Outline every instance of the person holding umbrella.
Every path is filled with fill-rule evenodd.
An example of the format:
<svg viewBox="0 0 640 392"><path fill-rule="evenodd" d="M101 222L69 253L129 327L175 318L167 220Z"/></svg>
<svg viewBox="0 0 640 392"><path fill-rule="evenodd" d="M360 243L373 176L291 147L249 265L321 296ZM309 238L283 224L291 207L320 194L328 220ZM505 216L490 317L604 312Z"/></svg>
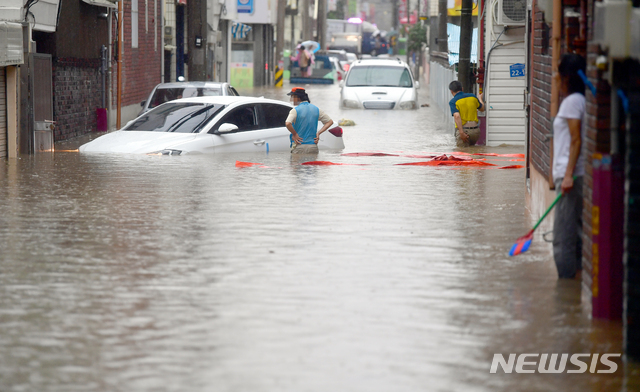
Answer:
<svg viewBox="0 0 640 392"><path fill-rule="evenodd" d="M297 61L301 73L301 77L308 77L308 71L310 63L310 56L304 45L298 45L297 50L296 56L290 57L291 61Z"/></svg>

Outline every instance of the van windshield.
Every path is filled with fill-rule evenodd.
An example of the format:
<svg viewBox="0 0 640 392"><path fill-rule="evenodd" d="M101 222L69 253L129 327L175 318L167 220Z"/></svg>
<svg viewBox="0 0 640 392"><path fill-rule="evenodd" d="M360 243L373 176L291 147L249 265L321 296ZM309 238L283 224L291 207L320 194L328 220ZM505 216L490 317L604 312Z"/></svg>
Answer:
<svg viewBox="0 0 640 392"><path fill-rule="evenodd" d="M380 66L375 65L371 66L364 66L352 67L345 85L352 87L364 86L391 87L399 87L408 88L413 86L411 76L408 70L404 67L390 66Z"/></svg>

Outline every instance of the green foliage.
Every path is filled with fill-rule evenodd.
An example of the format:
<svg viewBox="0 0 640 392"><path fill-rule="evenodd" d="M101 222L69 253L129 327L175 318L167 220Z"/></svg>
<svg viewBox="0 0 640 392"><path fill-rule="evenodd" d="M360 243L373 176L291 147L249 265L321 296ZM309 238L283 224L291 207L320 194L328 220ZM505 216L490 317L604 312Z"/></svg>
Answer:
<svg viewBox="0 0 640 392"><path fill-rule="evenodd" d="M341 20L345 19L345 14L344 9L345 11L346 4L345 0L337 0L336 5L336 9L335 11L331 11L327 13L327 19L336 19Z"/></svg>
<svg viewBox="0 0 640 392"><path fill-rule="evenodd" d="M427 43L427 32L426 27L420 24L421 23L416 23L409 29L408 34L407 50L410 52L419 52L421 49L423 43Z"/></svg>

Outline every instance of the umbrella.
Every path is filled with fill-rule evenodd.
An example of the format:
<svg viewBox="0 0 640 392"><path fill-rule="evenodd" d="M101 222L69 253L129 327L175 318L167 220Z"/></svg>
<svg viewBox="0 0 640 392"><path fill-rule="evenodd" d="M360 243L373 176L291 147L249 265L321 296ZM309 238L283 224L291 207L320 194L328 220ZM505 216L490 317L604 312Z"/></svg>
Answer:
<svg viewBox="0 0 640 392"><path fill-rule="evenodd" d="M300 44L306 47L305 48L309 50L313 53L315 53L320 49L320 45L318 42L308 40L310 41L305 41Z"/></svg>

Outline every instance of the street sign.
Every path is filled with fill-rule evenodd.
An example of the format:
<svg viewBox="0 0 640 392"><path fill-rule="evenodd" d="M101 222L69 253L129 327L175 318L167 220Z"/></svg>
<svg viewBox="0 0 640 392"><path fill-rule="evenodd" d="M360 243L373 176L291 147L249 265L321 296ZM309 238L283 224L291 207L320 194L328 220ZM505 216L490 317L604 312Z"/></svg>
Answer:
<svg viewBox="0 0 640 392"><path fill-rule="evenodd" d="M525 64L519 63L515 63L517 64L510 65L510 77L521 77L525 76Z"/></svg>

